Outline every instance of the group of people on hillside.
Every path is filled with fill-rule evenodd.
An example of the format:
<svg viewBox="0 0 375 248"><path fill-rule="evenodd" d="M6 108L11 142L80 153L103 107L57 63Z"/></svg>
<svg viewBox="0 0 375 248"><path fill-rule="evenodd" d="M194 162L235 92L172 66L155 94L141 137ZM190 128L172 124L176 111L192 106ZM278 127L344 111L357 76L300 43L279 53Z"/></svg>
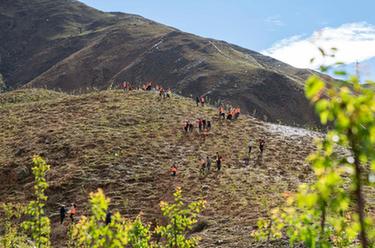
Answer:
<svg viewBox="0 0 375 248"><path fill-rule="evenodd" d="M77 207L75 203L72 203L70 208L69 209L68 211L65 207L66 206L61 206L60 211L60 222L62 225L66 216L66 214L69 214L70 220L71 218L71 222L74 222L74 219L77 213Z"/></svg>
<svg viewBox="0 0 375 248"><path fill-rule="evenodd" d="M211 168L211 160L209 156L207 156L206 159L202 159L201 162L201 168L200 170L202 174L205 174L210 172ZM216 156L214 157L216 165L217 172L219 172L221 169L222 165L223 157L217 152Z"/></svg>
<svg viewBox="0 0 375 248"><path fill-rule="evenodd" d="M158 85L154 88L157 89L155 90L159 92L159 96L163 99L167 98L171 98L172 94L172 90L169 88L166 90L162 87Z"/></svg>
<svg viewBox="0 0 375 248"><path fill-rule="evenodd" d="M203 174L209 173L211 170L211 164L212 164L211 160L209 156L207 156L206 159L202 159L200 162L200 172ZM223 157L217 152L216 157L215 155L214 159L216 166L217 172L220 172L222 167L222 165ZM170 167L170 174L173 178L174 177L177 175L177 166L178 165L174 164Z"/></svg>
<svg viewBox="0 0 375 248"><path fill-rule="evenodd" d="M198 118L195 123L197 128L198 128L199 132L207 132L211 130L212 125L210 120L207 120L202 118ZM186 122L185 120L184 129L185 133L191 133L193 132L195 127L193 123L194 123L189 120L187 120Z"/></svg>
<svg viewBox="0 0 375 248"><path fill-rule="evenodd" d="M220 119L235 120L239 118L241 111L239 107L235 108L230 108L225 114L225 110L224 107L220 106L218 110L219 112L219 117Z"/></svg>
<svg viewBox="0 0 375 248"><path fill-rule="evenodd" d="M60 224L64 224L63 223L66 217L66 213L67 215L68 213L71 220L71 223L74 223L76 215L77 215L77 207L75 203L72 203L70 208L68 211L63 204L60 208ZM107 225L109 225L111 223L112 219L112 213L108 210L106 214L105 223Z"/></svg>
<svg viewBox="0 0 375 248"><path fill-rule="evenodd" d="M120 88L126 91L130 91L134 89L132 85L130 85L132 84L126 81L125 80L122 84L121 82Z"/></svg>

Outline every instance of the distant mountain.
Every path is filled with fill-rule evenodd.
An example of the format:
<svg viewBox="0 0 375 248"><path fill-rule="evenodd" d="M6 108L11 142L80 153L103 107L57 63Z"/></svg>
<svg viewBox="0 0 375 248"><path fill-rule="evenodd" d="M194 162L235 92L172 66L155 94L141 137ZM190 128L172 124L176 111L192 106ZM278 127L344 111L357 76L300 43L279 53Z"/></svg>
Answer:
<svg viewBox="0 0 375 248"><path fill-rule="evenodd" d="M120 13L106 13L93 9L75 0L0 0L0 71L8 87L15 88L26 86L44 87L66 91L84 90L95 87L101 89L107 88L113 83L118 83L126 80L138 84L150 80L171 88L185 96L207 95L214 100L221 100L233 105L239 105L243 111L269 121L281 121L288 124L318 124L317 119L304 96L303 89L304 81L312 71L298 69L264 55L221 41L200 37L151 21L139 16Z"/></svg>

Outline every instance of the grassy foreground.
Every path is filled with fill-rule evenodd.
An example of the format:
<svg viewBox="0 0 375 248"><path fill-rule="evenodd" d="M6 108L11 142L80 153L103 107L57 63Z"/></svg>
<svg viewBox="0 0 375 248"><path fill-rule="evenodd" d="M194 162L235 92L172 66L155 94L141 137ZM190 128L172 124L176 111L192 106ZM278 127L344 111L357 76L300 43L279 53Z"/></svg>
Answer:
<svg viewBox="0 0 375 248"><path fill-rule="evenodd" d="M21 90L0 95L0 180L5 187L0 187L1 201L22 201L30 199L32 181L30 157L35 154L43 155L52 167L47 179L50 185L48 192L48 214L52 219L52 243L62 246L66 233L66 226L59 226L57 217L59 204L77 203L79 215L87 212L87 195L101 186L112 201L112 209L119 209L129 217L134 217L142 212L145 220L154 224L163 222L158 204L162 200L171 200L176 187L181 186L185 195L192 200L206 199L207 207L202 216L204 229L198 234L203 238L200 247L255 247L259 245L250 237L250 233L256 226L257 219L266 215L268 209L277 205L283 200L282 193L295 190L298 184L311 178L311 171L304 158L315 149L313 139L318 134L296 129L264 123L248 116L241 116L239 120L231 122L218 120L216 109L209 107L197 107L192 100L176 96L171 99L161 100L156 93L140 92L105 91L76 96L42 90ZM197 132L186 135L182 129L185 119L194 120L199 117L212 119L213 128L205 137ZM208 155L213 159L217 151L224 157L222 172L216 173L214 163L207 177L200 174L200 160ZM243 161L248 159L247 146L249 139L255 140L263 138L267 141L263 159L258 159L259 151L254 148L248 166ZM179 166L177 178L170 178L169 169L173 162Z"/></svg>

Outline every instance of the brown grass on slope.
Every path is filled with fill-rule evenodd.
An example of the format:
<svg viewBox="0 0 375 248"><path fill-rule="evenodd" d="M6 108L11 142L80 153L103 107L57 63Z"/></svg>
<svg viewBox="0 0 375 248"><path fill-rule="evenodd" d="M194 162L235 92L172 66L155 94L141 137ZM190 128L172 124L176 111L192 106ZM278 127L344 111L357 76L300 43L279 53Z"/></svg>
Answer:
<svg viewBox="0 0 375 248"><path fill-rule="evenodd" d="M3 201L22 201L30 199L32 181L30 157L34 154L42 154L52 166L47 179L50 185L48 192L48 213L53 219L53 241L61 247L64 241L66 230L57 224L56 216L59 204L78 203L80 215L86 213L88 193L99 187L103 188L112 201L112 208L119 209L129 217L134 217L142 211L147 221L162 222L158 205L161 200L170 200L175 187L180 186L189 200L207 199L208 205L201 218L208 222L208 227L198 234L203 238L199 247L253 247L258 246L249 234L256 225L257 219L267 213L267 209L280 203L282 192L295 190L297 184L311 177L310 168L304 161L306 156L315 149L312 140L315 135L307 131L262 123L248 116L241 116L239 120L231 122L217 120L217 110L210 107L196 107L192 100L176 96L171 99L161 100L156 93L143 92L106 91L77 96L68 95L42 90L32 92L25 90L0 95L0 156L0 196ZM199 117L213 119L213 128L206 138L197 133L186 135L181 128L187 118L194 120ZM209 155L213 159L217 151L224 156L222 173L212 171L205 178L199 174L199 160ZM247 157L247 146L249 138L255 140L262 137L266 139L266 147L262 163L256 162L259 151L255 148L248 167L242 161ZM9 102L14 96L39 94L43 96L37 100ZM170 165L175 162L179 165L178 176L172 179L168 172ZM213 161L212 170L216 167Z"/></svg>

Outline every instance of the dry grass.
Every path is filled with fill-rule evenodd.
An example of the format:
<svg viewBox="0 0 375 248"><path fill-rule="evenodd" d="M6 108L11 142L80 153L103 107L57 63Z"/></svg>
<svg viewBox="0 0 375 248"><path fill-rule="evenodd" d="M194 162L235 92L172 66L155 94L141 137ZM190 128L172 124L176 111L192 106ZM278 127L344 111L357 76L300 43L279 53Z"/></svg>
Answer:
<svg viewBox="0 0 375 248"><path fill-rule="evenodd" d="M216 119L216 110L209 107L197 108L192 100L176 96L167 100L160 100L156 93L108 91L77 96L73 96L42 90L16 92L0 95L0 130L0 179L5 186L0 188L1 200L20 201L30 198L32 181L30 159L33 154L42 154L52 166L48 179L50 186L48 193L48 212L52 217L58 212L58 204L78 203L80 213L86 213L88 193L99 187L103 188L112 201L112 208L122 210L128 217L135 217L141 210L148 221L161 222L158 204L162 200L170 200L175 187L182 186L185 195L191 200L202 198L207 200L208 206L201 217L208 222L208 228L199 233L202 237L201 247L254 247L262 244L255 244L248 233L255 227L258 218L265 215L268 208L280 204L282 192L295 190L297 184L308 179L311 175L309 167L303 160L314 148L312 140L314 135L289 135L274 131L269 125L245 116L234 122L220 121ZM204 138L198 133L186 135L182 130L182 123L187 118L194 119L198 117L205 117L213 120L213 130ZM213 172L204 177L199 174L199 159L208 155L213 158L218 151L224 158L222 173ZM256 139L261 137L266 138L266 148L262 161L257 161L258 150L254 149L249 166L244 165L243 160L248 157L247 146L249 138ZM54 223L54 242L61 246L65 230ZM170 165L175 162L179 165L177 178L171 178L168 172ZM10 101L5 99L12 99L20 95L24 96L23 100Z"/></svg>

